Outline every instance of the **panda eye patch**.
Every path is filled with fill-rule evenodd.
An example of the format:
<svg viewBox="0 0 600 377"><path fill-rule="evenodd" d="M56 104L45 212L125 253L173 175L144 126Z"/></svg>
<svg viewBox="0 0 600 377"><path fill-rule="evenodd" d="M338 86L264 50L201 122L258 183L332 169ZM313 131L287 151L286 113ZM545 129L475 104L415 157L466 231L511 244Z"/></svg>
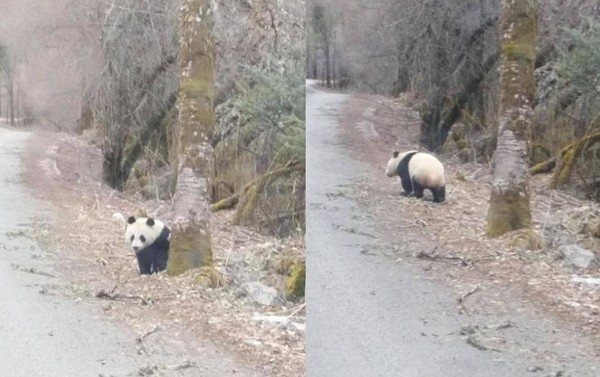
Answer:
<svg viewBox="0 0 600 377"><path fill-rule="evenodd" d="M142 242L146 242L146 238L142 235L141 237L140 235L140 241Z"/></svg>
<svg viewBox="0 0 600 377"><path fill-rule="evenodd" d="M133 234L130 238L131 241L133 241L135 237L134 236Z"/></svg>

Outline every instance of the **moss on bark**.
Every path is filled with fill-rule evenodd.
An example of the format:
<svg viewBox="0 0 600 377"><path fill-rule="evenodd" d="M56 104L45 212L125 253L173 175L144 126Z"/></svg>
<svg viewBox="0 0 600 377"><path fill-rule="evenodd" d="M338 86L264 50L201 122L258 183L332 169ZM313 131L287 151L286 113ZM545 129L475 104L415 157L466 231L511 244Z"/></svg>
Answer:
<svg viewBox="0 0 600 377"><path fill-rule="evenodd" d="M559 162L551 183L551 188L556 188L568 182L575 166L577 159L587 147L596 143L600 142L600 132L588 135L564 148L560 153Z"/></svg>
<svg viewBox="0 0 600 377"><path fill-rule="evenodd" d="M169 260L167 268L168 274L172 276L178 275L190 269L212 265L212 254L210 233L206 232L207 226L193 225L193 224L183 228L174 230L169 253Z"/></svg>
<svg viewBox="0 0 600 377"><path fill-rule="evenodd" d="M257 207L259 195L268 184L270 180L278 176L284 175L288 175L299 169L303 169L303 167L295 162L291 161L282 167L272 169L256 180L246 186L235 215L233 222L237 225L243 224L251 219Z"/></svg>
<svg viewBox="0 0 600 377"><path fill-rule="evenodd" d="M179 55L180 83L178 101L178 122L167 136L177 145L169 151L178 169L176 181L174 207L180 223L173 230L169 260L167 271L169 275L178 275L190 269L201 267L211 267L212 263L211 237L209 230L209 204L207 179L211 165L212 149L210 142L214 127L214 111L213 107L214 89L214 68L213 18L210 0L184 0L180 9L179 41L180 47Z"/></svg>
<svg viewBox="0 0 600 377"><path fill-rule="evenodd" d="M294 265L290 268L290 272L285 284L285 294L288 299L296 299L304 297L305 292L306 270L306 262L301 262Z"/></svg>
<svg viewBox="0 0 600 377"><path fill-rule="evenodd" d="M517 188L511 188L505 189L493 188L487 215L487 222L486 235L489 237L496 237L504 234L510 231L531 227L531 218L529 202L529 196L525 190Z"/></svg>
<svg viewBox="0 0 600 377"><path fill-rule="evenodd" d="M227 209L231 209L237 205L239 201L239 197L237 195L233 195L233 196L219 200L219 201L211 205L210 210L211 208L211 212L216 212Z"/></svg>
<svg viewBox="0 0 600 377"><path fill-rule="evenodd" d="M486 234L490 237L496 237L508 232L531 227L531 215L528 188L529 145L534 114L531 105L535 92L534 62L535 58L537 22L536 17L536 4L534 0L503 0L502 5L501 30L502 34L502 47L500 73L500 90L498 143L495 158L494 179L487 216Z"/></svg>

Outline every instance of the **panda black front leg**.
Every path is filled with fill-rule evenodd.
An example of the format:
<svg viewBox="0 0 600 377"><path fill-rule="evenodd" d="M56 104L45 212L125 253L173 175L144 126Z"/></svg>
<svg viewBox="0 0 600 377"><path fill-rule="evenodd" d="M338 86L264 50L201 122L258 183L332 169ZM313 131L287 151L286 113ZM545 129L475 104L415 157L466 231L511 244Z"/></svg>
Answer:
<svg viewBox="0 0 600 377"><path fill-rule="evenodd" d="M419 184L419 183L415 181L413 184L414 190L414 196L419 199L421 199L424 195L424 187Z"/></svg>
<svg viewBox="0 0 600 377"><path fill-rule="evenodd" d="M138 253L137 257L138 265L138 271L140 275L149 275L152 273L151 268L151 264L147 263Z"/></svg>
<svg viewBox="0 0 600 377"><path fill-rule="evenodd" d="M401 181L402 187L407 196L411 195L413 192L413 186L411 181L410 178L406 178L401 177Z"/></svg>

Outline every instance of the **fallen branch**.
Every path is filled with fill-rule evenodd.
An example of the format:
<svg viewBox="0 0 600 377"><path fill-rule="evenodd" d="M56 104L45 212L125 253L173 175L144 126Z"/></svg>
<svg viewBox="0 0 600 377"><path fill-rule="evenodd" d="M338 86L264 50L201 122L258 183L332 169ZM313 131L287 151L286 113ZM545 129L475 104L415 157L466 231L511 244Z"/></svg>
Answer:
<svg viewBox="0 0 600 377"><path fill-rule="evenodd" d="M462 266L468 266L470 262L466 259L462 257L458 256L448 256L436 254L437 246L436 246L433 251L429 253L425 251L421 251L414 256L419 259L432 260L430 261L447 260L456 260L460 261Z"/></svg>
<svg viewBox="0 0 600 377"><path fill-rule="evenodd" d="M457 299L459 300L457 300L459 304L464 303L465 300L470 296L480 290L480 286L478 284L476 287L462 295L462 296Z"/></svg>
<svg viewBox="0 0 600 377"><path fill-rule="evenodd" d="M97 298L107 299L115 301L121 299L122 299L131 300L129 299L139 300L145 305L149 305L150 303L149 301L140 296L132 296L113 293L116 290L117 286L115 285L110 291L102 290L98 291L95 295L96 299Z"/></svg>
<svg viewBox="0 0 600 377"><path fill-rule="evenodd" d="M286 317L286 319L279 324L274 328L270 331L273 332L282 326L288 323L293 316L294 316L303 309L305 308L306 304L307 303L302 303L304 304L299 305L290 315Z"/></svg>
<svg viewBox="0 0 600 377"><path fill-rule="evenodd" d="M506 321L500 324L493 327L496 330L498 330L510 328L514 326L512 322L509 320Z"/></svg>
<svg viewBox="0 0 600 377"><path fill-rule="evenodd" d="M191 368L196 368L198 367L197 363L194 362L189 360L187 360L177 365L167 367L173 370L179 370Z"/></svg>
<svg viewBox="0 0 600 377"><path fill-rule="evenodd" d="M233 221L234 225L240 225L249 219L254 212L258 204L258 197L273 178L280 176L290 175L293 171L299 171L305 169L296 160L290 160L284 166L273 168L263 175L245 186L242 195L240 195L240 203L236 211Z"/></svg>
<svg viewBox="0 0 600 377"><path fill-rule="evenodd" d="M486 346L481 338L475 334L470 334L467 338L466 342L477 349L483 351L488 351L501 352L499 349Z"/></svg>
<svg viewBox="0 0 600 377"><path fill-rule="evenodd" d="M43 271L40 271L33 267L24 267L17 264L12 264L13 269L19 270L20 271L39 275L53 278L57 278L57 276Z"/></svg>
<svg viewBox="0 0 600 377"><path fill-rule="evenodd" d="M146 332L137 338L137 342L140 343L144 342L145 338L157 331L160 327L159 325L155 325L152 329Z"/></svg>
<svg viewBox="0 0 600 377"><path fill-rule="evenodd" d="M554 157L544 162L539 163L530 168L530 174L533 175L547 173L551 172L556 166L557 158L558 157Z"/></svg>
<svg viewBox="0 0 600 377"><path fill-rule="evenodd" d="M534 166L530 170L530 174L534 175L542 173L547 173L557 168L555 172L550 187L555 188L567 182L571 175L577 160L584 150L600 141L600 131L592 134L587 135L580 139L568 145L561 150L558 155Z"/></svg>
<svg viewBox="0 0 600 377"><path fill-rule="evenodd" d="M227 209L230 209L234 207L238 204L239 200L239 196L236 194L233 195L227 198L222 199L211 205L210 208L211 212L216 212Z"/></svg>

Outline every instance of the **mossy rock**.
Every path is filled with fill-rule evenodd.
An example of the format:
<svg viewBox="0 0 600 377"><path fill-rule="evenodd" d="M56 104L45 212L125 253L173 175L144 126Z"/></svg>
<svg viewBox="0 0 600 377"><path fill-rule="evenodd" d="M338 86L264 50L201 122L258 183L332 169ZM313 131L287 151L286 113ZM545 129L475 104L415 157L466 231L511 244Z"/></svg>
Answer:
<svg viewBox="0 0 600 377"><path fill-rule="evenodd" d="M305 261L296 264L291 267L289 272L289 276L285 283L285 292L286 298L291 300L300 298L304 297L305 292L306 270L306 265Z"/></svg>
<svg viewBox="0 0 600 377"><path fill-rule="evenodd" d="M293 266L299 263L299 261L297 257L289 256L284 256L280 258L274 263L273 268L278 274L285 275L289 275L290 272Z"/></svg>
<svg viewBox="0 0 600 377"><path fill-rule="evenodd" d="M451 136L453 141L457 142L460 140L465 139L466 131L466 126L463 124L458 123L460 124L455 124L452 128L452 132Z"/></svg>
<svg viewBox="0 0 600 377"><path fill-rule="evenodd" d="M584 224L584 232L589 235L596 238L600 238L600 222L590 222L592 223L588 223Z"/></svg>
<svg viewBox="0 0 600 377"><path fill-rule="evenodd" d="M455 141L456 145L459 150L462 150L468 147L469 145L469 141L463 138Z"/></svg>
<svg viewBox="0 0 600 377"><path fill-rule="evenodd" d="M466 163L471 161L472 157L472 150L469 148L464 148L460 150L459 150L457 154L462 163Z"/></svg>
<svg viewBox="0 0 600 377"><path fill-rule="evenodd" d="M208 288L217 288L225 286L226 283L224 278L220 271L219 271L212 266L206 266L200 268L193 278L194 282L199 285Z"/></svg>
<svg viewBox="0 0 600 377"><path fill-rule="evenodd" d="M147 175L147 171L145 166L142 166L139 162L135 164L133 170L133 176L138 180Z"/></svg>
<svg viewBox="0 0 600 377"><path fill-rule="evenodd" d="M465 182L468 180L463 172L457 172L455 178L456 176L456 180L461 182Z"/></svg>
<svg viewBox="0 0 600 377"><path fill-rule="evenodd" d="M538 250L543 248L544 244L543 240L535 231L530 228L516 231L511 233L510 236L509 246L522 249L531 250Z"/></svg>

